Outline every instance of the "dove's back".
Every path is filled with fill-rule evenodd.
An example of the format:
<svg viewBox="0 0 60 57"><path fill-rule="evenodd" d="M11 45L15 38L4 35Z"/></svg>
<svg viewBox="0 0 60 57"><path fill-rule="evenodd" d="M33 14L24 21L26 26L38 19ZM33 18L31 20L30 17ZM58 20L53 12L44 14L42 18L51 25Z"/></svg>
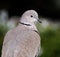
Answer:
<svg viewBox="0 0 60 57"><path fill-rule="evenodd" d="M37 49L38 47L39 49L40 43L40 38L38 34L39 33L34 32L36 31L30 30L31 29L27 27L29 26L25 27L23 26L25 25L18 25L17 27L7 32L7 33L4 39L2 51L2 57L35 57L36 53L38 52Z"/></svg>

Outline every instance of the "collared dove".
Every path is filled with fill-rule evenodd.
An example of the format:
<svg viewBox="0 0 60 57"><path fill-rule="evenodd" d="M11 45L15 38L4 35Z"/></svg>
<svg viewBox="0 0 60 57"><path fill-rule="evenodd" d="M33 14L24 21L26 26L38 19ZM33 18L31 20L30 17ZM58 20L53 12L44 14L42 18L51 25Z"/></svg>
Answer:
<svg viewBox="0 0 60 57"><path fill-rule="evenodd" d="M37 21L41 22L38 20L38 15L36 11L34 10L29 10L25 12L24 13L20 19L19 23L17 27L12 29L8 31L4 39L2 50L2 56L0 57L37 57L40 52L41 48L41 39L38 33L38 31L35 25Z"/></svg>

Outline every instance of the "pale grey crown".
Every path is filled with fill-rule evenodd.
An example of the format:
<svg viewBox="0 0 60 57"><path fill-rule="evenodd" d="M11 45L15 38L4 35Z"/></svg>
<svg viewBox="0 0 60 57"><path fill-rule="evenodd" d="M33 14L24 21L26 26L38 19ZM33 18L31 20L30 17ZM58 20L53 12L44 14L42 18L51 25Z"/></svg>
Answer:
<svg viewBox="0 0 60 57"><path fill-rule="evenodd" d="M38 19L38 13L34 10L28 10L27 12L26 10L22 16L28 16Z"/></svg>

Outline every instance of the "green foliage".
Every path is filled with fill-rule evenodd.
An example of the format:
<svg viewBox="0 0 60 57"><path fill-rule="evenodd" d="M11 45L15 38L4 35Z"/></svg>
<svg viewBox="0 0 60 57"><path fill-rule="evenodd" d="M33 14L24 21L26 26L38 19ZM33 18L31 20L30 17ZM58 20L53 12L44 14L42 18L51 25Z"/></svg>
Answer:
<svg viewBox="0 0 60 57"><path fill-rule="evenodd" d="M1 57L1 53L3 41L5 34L8 30L7 26L5 25L0 25L0 55Z"/></svg>
<svg viewBox="0 0 60 57"><path fill-rule="evenodd" d="M60 28L56 30L53 30L49 28L47 28L44 32L40 32L41 39L43 51L43 55L42 53L41 57L60 57ZM54 29L55 29L55 28L54 27Z"/></svg>

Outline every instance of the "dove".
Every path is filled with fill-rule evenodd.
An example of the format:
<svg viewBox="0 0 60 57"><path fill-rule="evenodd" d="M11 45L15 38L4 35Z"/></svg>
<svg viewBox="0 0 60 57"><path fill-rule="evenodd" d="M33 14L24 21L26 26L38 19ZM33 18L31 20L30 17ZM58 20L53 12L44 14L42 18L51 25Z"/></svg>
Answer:
<svg viewBox="0 0 60 57"><path fill-rule="evenodd" d="M1 57L37 57L41 52L40 53L41 49L41 37L39 35L38 31L36 27L36 23L38 22L42 23L41 22L38 17L38 13L34 10L28 10L24 12L21 17L19 21L19 24L17 25L18 26L12 29L7 32L4 38L2 49L2 53Z"/></svg>

